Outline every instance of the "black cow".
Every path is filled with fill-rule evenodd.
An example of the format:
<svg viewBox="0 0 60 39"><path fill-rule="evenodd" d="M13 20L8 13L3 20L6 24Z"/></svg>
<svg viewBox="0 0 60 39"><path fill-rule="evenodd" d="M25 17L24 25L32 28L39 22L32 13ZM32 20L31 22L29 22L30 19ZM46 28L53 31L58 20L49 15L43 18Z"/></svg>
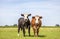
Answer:
<svg viewBox="0 0 60 39"><path fill-rule="evenodd" d="M18 37L19 35L20 29L23 30L23 36L25 36L25 28L29 29L28 30L29 35L30 37L30 21L28 17L29 16L32 14L22 14L20 15L24 17L23 18L19 18L18 23Z"/></svg>

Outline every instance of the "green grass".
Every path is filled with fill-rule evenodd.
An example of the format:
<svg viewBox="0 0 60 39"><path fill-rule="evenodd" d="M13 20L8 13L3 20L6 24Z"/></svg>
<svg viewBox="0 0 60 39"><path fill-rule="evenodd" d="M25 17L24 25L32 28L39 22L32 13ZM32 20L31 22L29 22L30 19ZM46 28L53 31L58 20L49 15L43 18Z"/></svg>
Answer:
<svg viewBox="0 0 60 39"><path fill-rule="evenodd" d="M41 27L39 31L39 37L34 37L34 36L33 33L34 35L32 28L31 29L31 36L29 38L28 34L28 30L26 30L26 37L23 37L23 34L21 30L20 35L18 38L17 33L17 28L8 28L4 27L6 28L0 28L0 39L60 39L60 28L55 27L53 28L48 28L44 27L46 28Z"/></svg>

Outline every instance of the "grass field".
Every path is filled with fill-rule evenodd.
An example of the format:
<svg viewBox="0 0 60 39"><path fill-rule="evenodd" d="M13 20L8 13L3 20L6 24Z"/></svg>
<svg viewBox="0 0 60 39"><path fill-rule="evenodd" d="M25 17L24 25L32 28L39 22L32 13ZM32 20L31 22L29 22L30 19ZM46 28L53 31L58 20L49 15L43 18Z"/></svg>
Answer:
<svg viewBox="0 0 60 39"><path fill-rule="evenodd" d="M26 31L26 37L23 37L23 34L21 30L20 35L18 38L17 33L17 28L0 28L0 39L60 39L60 28L54 28L56 27L52 28L48 28L44 27L46 28L40 28L39 37L34 37L33 33L34 35L32 28L31 29L31 36L29 38L28 33L27 29Z"/></svg>

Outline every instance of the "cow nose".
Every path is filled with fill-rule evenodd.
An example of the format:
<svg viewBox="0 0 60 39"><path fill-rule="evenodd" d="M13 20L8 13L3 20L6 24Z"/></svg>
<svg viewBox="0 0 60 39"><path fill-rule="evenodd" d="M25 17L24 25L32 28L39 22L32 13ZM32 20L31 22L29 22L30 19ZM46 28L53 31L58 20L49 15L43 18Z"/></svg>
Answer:
<svg viewBox="0 0 60 39"><path fill-rule="evenodd" d="M27 22L27 19L25 19L25 22Z"/></svg>
<svg viewBox="0 0 60 39"><path fill-rule="evenodd" d="M38 26L38 23L35 24Z"/></svg>

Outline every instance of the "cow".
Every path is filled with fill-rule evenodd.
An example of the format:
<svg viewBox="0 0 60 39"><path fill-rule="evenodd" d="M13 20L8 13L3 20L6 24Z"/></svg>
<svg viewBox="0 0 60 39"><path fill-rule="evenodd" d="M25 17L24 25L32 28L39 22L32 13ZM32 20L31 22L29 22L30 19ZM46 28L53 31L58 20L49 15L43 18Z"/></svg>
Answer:
<svg viewBox="0 0 60 39"><path fill-rule="evenodd" d="M25 36L25 29L28 29L28 33L30 37L30 21L28 17L32 15L30 14L22 14L20 15L24 17L22 19L22 17L18 19L18 35L19 37L20 28L23 32L23 36Z"/></svg>
<svg viewBox="0 0 60 39"><path fill-rule="evenodd" d="M42 20L42 16L41 16L35 15L37 16L33 16L31 21L31 25L33 29L34 35L34 36L38 36L39 32L39 28L41 27L42 23L41 18Z"/></svg>

